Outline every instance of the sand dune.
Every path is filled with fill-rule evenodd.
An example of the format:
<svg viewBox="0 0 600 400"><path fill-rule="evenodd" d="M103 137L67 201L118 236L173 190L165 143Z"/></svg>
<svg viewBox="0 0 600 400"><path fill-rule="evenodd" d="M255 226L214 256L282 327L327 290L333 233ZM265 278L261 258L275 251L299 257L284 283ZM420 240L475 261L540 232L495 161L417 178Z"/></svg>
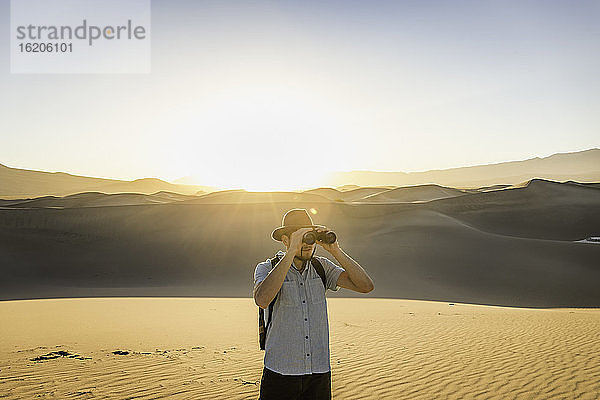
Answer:
<svg viewBox="0 0 600 400"><path fill-rule="evenodd" d="M397 188L369 195L363 198L362 201L371 202L420 202L458 196L465 194L465 192L454 188L449 188L437 185L420 185L416 186L410 186Z"/></svg>
<svg viewBox="0 0 600 400"><path fill-rule="evenodd" d="M344 190L339 190L331 188L320 188L304 191L303 193L317 194L334 201L352 202L359 201L363 201L370 196L386 192L395 188L393 187L349 187Z"/></svg>
<svg viewBox="0 0 600 400"><path fill-rule="evenodd" d="M228 190L224 191L217 191L186 201L186 204L228 204L278 202L294 202L303 203L310 202L315 203L326 202L330 202L329 199L320 195L311 193L283 192L251 192L243 190Z"/></svg>
<svg viewBox="0 0 600 400"><path fill-rule="evenodd" d="M204 202L188 201L130 206L14 209L6 207L0 210L0 249L3 259L0 270L4 278L0 283L0 299L95 296L213 296L246 297L250 295L253 269L257 262L272 256L281 247L268 236L286 210L298 206L315 209L315 222L327 225L337 232L342 246L368 270L376 283L376 288L369 296L534 307L600 306L600 294L596 284L600 279L600 246L576 241L600 234L600 189L589 185L567 184L536 180L522 187L475 193L421 203L361 204L331 201L315 194L296 194L304 200L294 202L289 193L250 193L246 192L216 193L208 198L224 196L227 201ZM345 291L332 296L355 296L353 292Z"/></svg>
<svg viewBox="0 0 600 400"><path fill-rule="evenodd" d="M118 299L74 299L0 302L0 392L5 399L27 399L41 396L64 399L96 398L111 399L257 399L264 353L258 349L256 307L251 299L186 299L122 298ZM330 299L328 303L333 399L427 399L442 398L465 399L596 399L600 397L600 310L580 309L525 309L386 299Z"/></svg>
<svg viewBox="0 0 600 400"><path fill-rule="evenodd" d="M148 195L136 193L126 193L110 194L95 192L90 192L80 193L62 197L48 196L33 199L21 200L12 200L0 205L21 208L63 208L86 207L111 206L133 205L144 204L161 204L187 200L195 198L196 197L161 191L154 194Z"/></svg>
<svg viewBox="0 0 600 400"><path fill-rule="evenodd" d="M391 188L387 187L361 187L354 189L349 189L343 192L342 199L347 202L360 201L364 199L369 196L388 191Z"/></svg>
<svg viewBox="0 0 600 400"><path fill-rule="evenodd" d="M347 190L342 192L332 188L320 188L299 192L249 192L241 189L233 190L216 191L209 193L202 193L195 196L163 191L147 195L138 193L125 193L109 194L98 192L89 192L79 193L62 197L52 196L46 196L30 199L0 200L0 207L33 208L61 208L148 204L160 204L183 201L187 204L228 204L251 203L280 202L325 202L332 201L352 203L357 202L391 203L414 202L421 202L461 195L469 192L451 188L447 188L436 185L421 185L395 188L381 187L367 187ZM473 190L475 194L480 190Z"/></svg>
<svg viewBox="0 0 600 400"><path fill-rule="evenodd" d="M486 186L475 188L470 188L460 189L464 192L469 193L476 193L480 192L491 191L507 188L513 186L509 184L496 184L494 185Z"/></svg>
<svg viewBox="0 0 600 400"><path fill-rule="evenodd" d="M516 187L453 198L433 201L429 207L487 232L511 236L557 240L576 240L595 235L598 230L596 214L600 212L600 190L591 184L561 183L538 179L534 179Z"/></svg>
<svg viewBox="0 0 600 400"><path fill-rule="evenodd" d="M335 201L343 200L343 192L340 190L332 188L315 188L317 189L312 189L304 191L303 193L314 194L322 196Z"/></svg>
<svg viewBox="0 0 600 400"><path fill-rule="evenodd" d="M359 185L351 184L345 184L347 185L343 185L336 187L336 190L341 191L346 191L360 188L360 186Z"/></svg>

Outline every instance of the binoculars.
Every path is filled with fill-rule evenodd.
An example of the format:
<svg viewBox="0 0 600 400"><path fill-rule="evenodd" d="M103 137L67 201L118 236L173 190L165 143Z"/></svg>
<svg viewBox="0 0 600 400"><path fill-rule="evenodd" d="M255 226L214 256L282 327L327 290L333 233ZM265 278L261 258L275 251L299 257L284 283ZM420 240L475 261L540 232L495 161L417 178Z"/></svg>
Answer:
<svg viewBox="0 0 600 400"><path fill-rule="evenodd" d="M330 244L334 243L337 239L336 234L332 231L318 232L314 230L305 233L302 240L306 244L311 245L318 241L321 241L325 243Z"/></svg>

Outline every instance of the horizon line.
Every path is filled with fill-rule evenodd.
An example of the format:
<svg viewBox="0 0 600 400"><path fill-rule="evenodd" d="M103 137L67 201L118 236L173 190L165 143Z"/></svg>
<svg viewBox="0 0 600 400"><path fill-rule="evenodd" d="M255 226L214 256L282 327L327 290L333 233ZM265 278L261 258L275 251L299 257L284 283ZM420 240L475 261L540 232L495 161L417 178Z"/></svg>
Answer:
<svg viewBox="0 0 600 400"><path fill-rule="evenodd" d="M395 173L404 174L413 174L445 171L465 168L489 166L497 165L516 162L523 162L538 159L546 159L556 155L575 154L600 150L599 146L581 150L560 152L552 153L546 156L539 156L523 159L509 160L484 164L479 164L467 165L438 169L432 169L406 172L398 170L377 170L367 169L363 170L359 169L353 170L332 170L327 173L331 174L350 173L378 173L391 174ZM0 167L33 172L38 172L56 174L64 174L72 176L99 179L119 181L131 183L136 181L152 179L175 185L188 186L200 186L214 188L216 189L221 187L211 185L207 185L196 183L192 184L188 183L174 183L173 180L184 179L193 175L185 176L173 179L167 179L154 176L149 176L131 179L101 176L83 175L79 173L60 171L54 171L35 169L31 169L19 167L13 167L0 163ZM240 187L241 188L229 188L225 190L248 190Z"/></svg>

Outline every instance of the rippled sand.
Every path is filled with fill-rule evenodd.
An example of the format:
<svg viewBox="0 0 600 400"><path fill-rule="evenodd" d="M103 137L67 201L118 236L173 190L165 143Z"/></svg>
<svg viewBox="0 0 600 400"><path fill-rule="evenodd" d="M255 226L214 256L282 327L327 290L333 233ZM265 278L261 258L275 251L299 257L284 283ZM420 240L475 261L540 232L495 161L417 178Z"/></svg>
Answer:
<svg viewBox="0 0 600 400"><path fill-rule="evenodd" d="M206 299L156 298L109 298L16 301L0 302L0 398L5 399L131 399L257 399L264 353L258 349L257 328L257 308L251 299L241 298ZM331 341L332 389L335 399L467 399L600 399L600 309L526 309L404 300L328 298Z"/></svg>

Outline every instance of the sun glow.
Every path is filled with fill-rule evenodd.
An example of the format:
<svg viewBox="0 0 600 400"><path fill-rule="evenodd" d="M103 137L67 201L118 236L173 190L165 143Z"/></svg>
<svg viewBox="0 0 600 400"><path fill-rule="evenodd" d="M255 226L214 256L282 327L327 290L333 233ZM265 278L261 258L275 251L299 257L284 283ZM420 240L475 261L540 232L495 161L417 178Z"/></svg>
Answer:
<svg viewBox="0 0 600 400"><path fill-rule="evenodd" d="M164 118L165 123L156 125L152 128L158 132L173 131L169 146L177 146L178 152L172 156L168 163L173 175L185 170L190 173L178 173L179 177L186 176L198 184L223 188L241 188L254 191L293 190L313 188L322 184L328 173L334 170L339 161L335 138L343 128L333 113L329 112L326 107L320 107L320 102L294 90L248 86L244 88L226 90L213 98L210 104L196 104L170 111ZM173 127L172 121L178 121Z"/></svg>
<svg viewBox="0 0 600 400"><path fill-rule="evenodd" d="M222 189L244 189L250 191L266 192L273 191L289 191L306 190L323 186L325 179L325 174L317 174L306 176L300 173L273 173L273 171L265 171L261 172L253 171L230 171L222 171L219 175L215 175L212 180L205 177L190 176L188 181L195 184L216 187Z"/></svg>

